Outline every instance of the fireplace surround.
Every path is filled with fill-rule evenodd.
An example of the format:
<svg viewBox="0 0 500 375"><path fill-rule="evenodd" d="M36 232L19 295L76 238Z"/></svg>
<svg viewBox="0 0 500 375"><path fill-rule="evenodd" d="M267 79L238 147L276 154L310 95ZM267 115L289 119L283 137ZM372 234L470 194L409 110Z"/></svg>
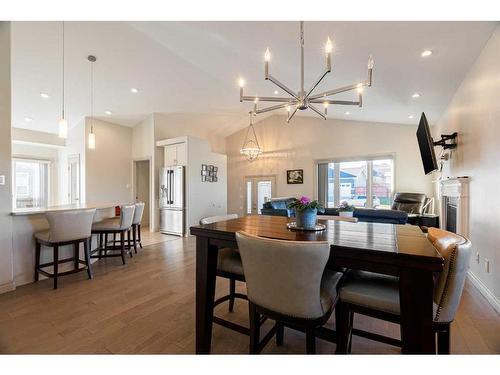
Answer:
<svg viewBox="0 0 500 375"><path fill-rule="evenodd" d="M468 238L469 236L469 177L460 177L458 178L450 178L439 181L440 215L440 228L456 233Z"/></svg>

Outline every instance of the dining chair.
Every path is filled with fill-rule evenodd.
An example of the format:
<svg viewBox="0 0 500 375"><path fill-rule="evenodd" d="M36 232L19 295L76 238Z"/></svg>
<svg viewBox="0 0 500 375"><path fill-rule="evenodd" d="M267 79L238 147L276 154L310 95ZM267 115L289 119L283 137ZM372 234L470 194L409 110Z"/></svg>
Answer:
<svg viewBox="0 0 500 375"><path fill-rule="evenodd" d="M353 328L354 313L360 314L400 324L399 285L399 279L394 276L389 276L368 272L350 270L340 290L340 299L336 309L337 335L338 339L337 346L337 353L347 353L351 352L352 334L396 346L402 346L402 341L377 334ZM450 354L450 324L454 319L462 294L471 255L471 244L469 240L457 234L436 228L428 228L428 239L440 253L444 260L444 267L435 284L434 293L433 328L437 336L437 354Z"/></svg>
<svg viewBox="0 0 500 375"><path fill-rule="evenodd" d="M141 223L145 207L145 203L143 202L136 202L135 205L134 216L132 222L132 231L133 245L135 253L137 253L137 244L140 244L139 245L142 250L141 233Z"/></svg>
<svg viewBox="0 0 500 375"><path fill-rule="evenodd" d="M125 253L128 253L132 257L130 232L134 216L135 208L135 204L125 205L120 206L120 217L116 218L111 218L92 224L92 234L99 234L99 246L94 250L92 252L91 258L121 257L123 264L126 264L125 257ZM120 234L120 245L115 245L114 240L111 245L108 244L108 234ZM113 253L109 254L108 251L116 251L118 249L119 253ZM125 240L125 235L127 235L127 240ZM96 253L99 255L92 255Z"/></svg>
<svg viewBox="0 0 500 375"><path fill-rule="evenodd" d="M53 288L57 290L58 284L58 277L82 271L86 269L88 274L88 278L91 279L92 275L90 259L90 241L92 223L96 209L83 209L85 210L47 212L46 216L50 229L43 231L34 234L36 247L35 262L35 282L39 281L39 274L53 279ZM44 263L40 263L42 245L53 248L53 258L52 262ZM59 248L66 245L74 245L74 253L73 258L59 259ZM72 270L63 272L59 272L59 264L73 261L74 266ZM83 243L85 261L79 259L80 243ZM51 266L53 270L52 274L44 269ZM85 264L83 268L78 267L81 264Z"/></svg>
<svg viewBox="0 0 500 375"><path fill-rule="evenodd" d="M236 233L236 237L245 275L249 305L250 327L250 353L254 354L260 352L275 334L277 345L284 344L284 325L304 331L306 335L306 350L308 354L314 354L316 350L316 331L326 323L331 315L338 298L337 286L343 274L325 268L330 254L330 246L328 242L289 241L264 238L240 231ZM276 323L260 342L261 315L276 321Z"/></svg>
<svg viewBox="0 0 500 375"><path fill-rule="evenodd" d="M228 307L230 313L234 311L234 303L236 298L247 300L246 294L236 293L236 281L245 282L242 263L239 251L237 249L223 248L218 250L217 269L216 275L219 277L229 279L229 294L223 296L214 301L214 307L224 302L229 301ZM213 315L213 322L228 328L244 334L249 334L249 328L229 321ZM200 224L204 225L238 218L238 214L226 214L228 215L223 215L207 217L201 219Z"/></svg>

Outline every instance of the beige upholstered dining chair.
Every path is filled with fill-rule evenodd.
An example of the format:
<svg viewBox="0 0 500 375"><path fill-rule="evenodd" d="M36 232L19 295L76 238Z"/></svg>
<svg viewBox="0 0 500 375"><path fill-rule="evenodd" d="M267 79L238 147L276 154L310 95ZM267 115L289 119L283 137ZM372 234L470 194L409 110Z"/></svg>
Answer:
<svg viewBox="0 0 500 375"><path fill-rule="evenodd" d="M343 274L325 269L330 253L330 247L328 242L311 242L289 241L262 238L243 232L237 232L236 237L242 260L247 286L247 291L249 303L250 327L250 353L258 353L267 343L275 330L278 345L283 343L284 325L289 325L303 329L306 334L306 345L307 353L315 353L315 330L325 324L329 318L338 299L337 286ZM274 328L265 337L260 343L260 336L261 314L276 321Z"/></svg>
<svg viewBox="0 0 500 375"><path fill-rule="evenodd" d="M131 251L130 242L131 244L130 231L134 216L135 208L134 204L120 206L120 218L112 218L97 222L92 225L92 234L99 234L99 247L92 252L93 254L97 252L99 255L92 255L91 257L100 259L104 257L116 257L120 256L122 259L122 263L125 264L125 253L128 252L131 258L133 256ZM115 246L114 242L110 247L107 240L108 234L120 234L120 246ZM113 253L109 254L108 251L116 251L118 249L121 253ZM128 237L126 242L125 238L126 233Z"/></svg>
<svg viewBox="0 0 500 375"><path fill-rule="evenodd" d="M336 311L338 339L337 352L350 352L352 333L361 336L394 345L400 346L402 341L355 329L353 329L353 313L359 313L400 324L399 287L398 277L386 276L369 272L351 271L350 270L340 291L340 299ZM469 240L457 234L434 228L428 228L428 238L444 259L444 267L437 280L434 291L434 309L433 314L434 330L437 334L438 342L437 350L438 354L450 354L450 324L454 319L461 297L469 265L471 253L471 244Z"/></svg>
<svg viewBox="0 0 500 375"><path fill-rule="evenodd" d="M36 250L35 259L35 281L39 281L39 274L53 278L53 286L56 290L58 286L58 277L87 269L89 279L92 279L92 274L90 260L90 250L89 245L91 234L91 227L96 209L84 209L82 210L61 211L47 212L46 215L50 229L35 233ZM53 248L53 262L40 264L41 250L41 245ZM74 258L59 260L59 247L66 245L74 245ZM68 261L74 261L74 269L69 271L59 273L59 264ZM85 261L80 260L79 255L80 243L84 243L84 253ZM47 272L44 268L52 266L54 268L52 273ZM85 268L79 268L79 264L84 264Z"/></svg>
<svg viewBox="0 0 500 375"><path fill-rule="evenodd" d="M240 293L236 293L236 281L245 282L240 254L237 249L223 248L218 250L217 269L217 276L228 279L229 281L229 294L226 295L214 301L214 307L226 301L229 301L228 311L233 312L235 299L237 298L246 300L247 296ZM234 330L241 333L248 334L249 332L248 327L245 327L236 323L230 322L214 315L213 320L215 323ZM238 218L238 214L226 214L228 215L223 215L207 217L201 219L199 224L205 225Z"/></svg>

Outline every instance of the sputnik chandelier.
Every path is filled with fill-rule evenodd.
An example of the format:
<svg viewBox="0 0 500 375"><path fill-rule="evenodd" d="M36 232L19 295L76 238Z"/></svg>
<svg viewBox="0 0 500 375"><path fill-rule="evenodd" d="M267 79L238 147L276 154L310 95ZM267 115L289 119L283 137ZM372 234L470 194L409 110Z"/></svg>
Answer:
<svg viewBox="0 0 500 375"><path fill-rule="evenodd" d="M242 147L240 150L241 154L245 155L248 160L251 161L255 160L262 152L262 150L259 144L253 125L252 118L254 114L251 111L249 114L250 122ZM249 133L252 132L252 134Z"/></svg>
<svg viewBox="0 0 500 375"><path fill-rule="evenodd" d="M326 120L328 105L348 105L362 107L362 96L364 87L371 87L372 83L372 74L374 62L371 55L368 60L368 76L367 80L350 85L338 88L315 94L312 93L318 85L331 70L331 57L333 49L333 44L329 37L325 45L326 61L326 68L309 90L305 91L304 82L304 22L300 21L300 41L301 63L300 89L297 93L282 83L269 73L269 62L271 58L271 53L268 47L264 54L265 66L264 72L265 79L270 81L290 95L290 97L269 97L247 96L243 95L244 82L243 78L239 80L240 92L240 102L246 101L250 101L254 102L253 114L255 115L285 108L288 111L287 122L290 121L298 110L305 110L309 108L322 118ZM329 97L352 90L357 90L358 96L357 101L335 100ZM258 106L260 102L275 102L282 103L273 106L262 108ZM323 112L315 106L316 103L324 106Z"/></svg>

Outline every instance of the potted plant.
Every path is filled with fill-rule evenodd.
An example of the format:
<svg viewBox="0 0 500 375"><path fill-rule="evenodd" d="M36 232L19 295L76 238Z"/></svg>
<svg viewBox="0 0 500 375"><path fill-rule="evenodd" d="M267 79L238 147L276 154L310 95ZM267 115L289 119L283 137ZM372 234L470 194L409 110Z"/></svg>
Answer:
<svg viewBox="0 0 500 375"><path fill-rule="evenodd" d="M339 216L346 217L353 217L353 213L355 208L353 205L349 205L347 201L342 201L339 206L338 208L339 214Z"/></svg>
<svg viewBox="0 0 500 375"><path fill-rule="evenodd" d="M315 229L317 218L317 212L324 212L323 206L316 200L311 200L309 197L303 196L299 199L295 199L288 204L289 209L294 209L295 213L297 227L303 229Z"/></svg>

